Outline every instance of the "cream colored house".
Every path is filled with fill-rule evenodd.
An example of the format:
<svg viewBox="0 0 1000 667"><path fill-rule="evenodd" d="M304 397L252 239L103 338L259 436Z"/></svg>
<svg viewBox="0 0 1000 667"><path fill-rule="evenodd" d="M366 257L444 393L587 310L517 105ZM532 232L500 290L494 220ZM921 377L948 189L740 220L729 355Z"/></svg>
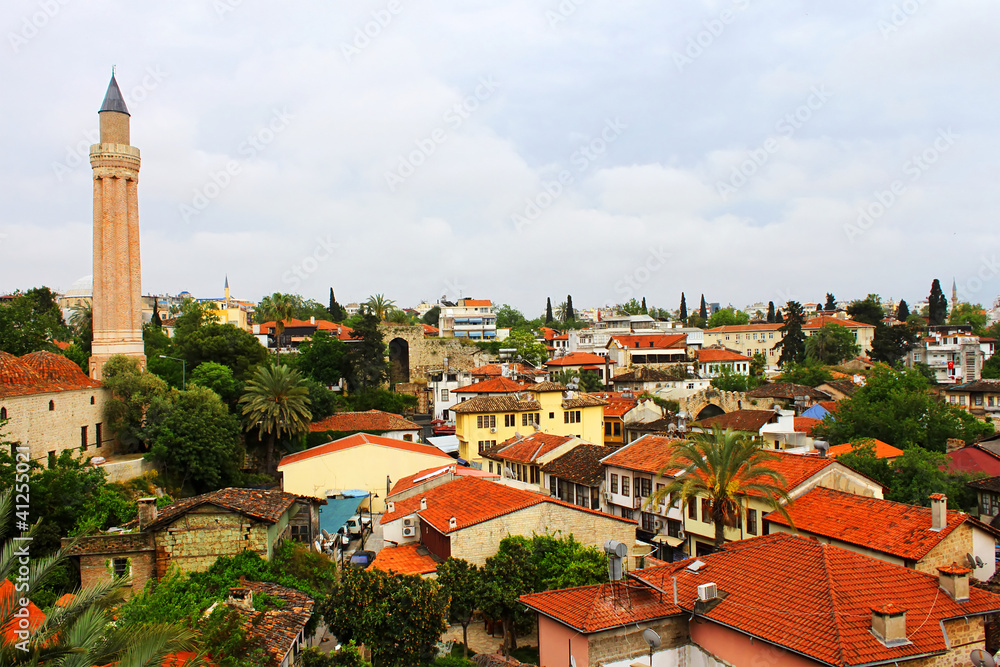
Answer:
<svg viewBox="0 0 1000 667"><path fill-rule="evenodd" d="M779 323L765 324L729 325L704 330L704 348L719 345L749 357L759 353L765 357L769 366L776 365L781 351L774 348L784 338L780 329L783 325ZM823 325L830 324L845 326L854 336L863 356L870 352L875 327L866 323L858 322L842 317L824 315L809 319L802 327L803 332L807 337L817 332Z"/></svg>
<svg viewBox="0 0 1000 667"><path fill-rule="evenodd" d="M277 469L282 475L282 489L288 493L325 499L327 492L357 489L368 491L371 495L371 512L384 512L386 497L393 484L400 479L431 467L446 465L453 462L452 458L432 446L362 433L358 433L323 445L282 457Z"/></svg>

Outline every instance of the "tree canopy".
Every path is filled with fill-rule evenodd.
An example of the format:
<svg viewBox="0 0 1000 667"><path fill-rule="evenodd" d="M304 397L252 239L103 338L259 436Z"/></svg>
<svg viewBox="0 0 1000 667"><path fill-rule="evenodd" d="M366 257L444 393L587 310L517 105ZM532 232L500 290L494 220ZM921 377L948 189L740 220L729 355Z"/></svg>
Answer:
<svg viewBox="0 0 1000 667"><path fill-rule="evenodd" d="M296 367L306 375L327 386L336 386L347 373L348 347L346 343L332 336L326 330L319 330L310 338L299 345L296 363Z"/></svg>
<svg viewBox="0 0 1000 667"><path fill-rule="evenodd" d="M928 316L930 325L941 325L945 323L948 315L948 300L941 288L939 280L935 278L932 283L930 293L928 297Z"/></svg>
<svg viewBox="0 0 1000 667"><path fill-rule="evenodd" d="M731 325L739 325L748 324L750 320L749 315L732 307L727 307L719 310L712 314L707 323L708 328Z"/></svg>
<svg viewBox="0 0 1000 667"><path fill-rule="evenodd" d="M368 391L380 386L389 379L389 367L383 333L379 328L379 317L366 307L350 336L358 341L350 345L348 355L349 371L348 380L352 391Z"/></svg>
<svg viewBox="0 0 1000 667"><path fill-rule="evenodd" d="M146 411L154 400L167 394L168 386L164 381L155 375L141 370L137 359L115 354L106 362L102 371L102 382L111 394L104 406L104 419L110 434L114 436L125 451L144 451L146 447L143 433Z"/></svg>
<svg viewBox="0 0 1000 667"><path fill-rule="evenodd" d="M802 328L805 321L803 309L800 303L796 301L787 301L783 323L779 330L784 337L774 347L780 350L778 364L783 368L790 362L801 363L805 357L805 336Z"/></svg>
<svg viewBox="0 0 1000 667"><path fill-rule="evenodd" d="M855 334L844 325L828 322L807 338L805 344L806 356L820 363L830 365L836 365L845 360L856 357L860 351Z"/></svg>
<svg viewBox="0 0 1000 667"><path fill-rule="evenodd" d="M6 302L0 303L0 350L16 356L21 356L38 350L58 351L55 341L69 341L72 334L64 321L53 292L47 287L31 288L25 293L15 293L12 299Z"/></svg>
<svg viewBox="0 0 1000 667"><path fill-rule="evenodd" d="M853 320L875 326L879 325L885 317L880 296L876 294L870 294L864 299L856 300L851 302L847 309L847 313Z"/></svg>

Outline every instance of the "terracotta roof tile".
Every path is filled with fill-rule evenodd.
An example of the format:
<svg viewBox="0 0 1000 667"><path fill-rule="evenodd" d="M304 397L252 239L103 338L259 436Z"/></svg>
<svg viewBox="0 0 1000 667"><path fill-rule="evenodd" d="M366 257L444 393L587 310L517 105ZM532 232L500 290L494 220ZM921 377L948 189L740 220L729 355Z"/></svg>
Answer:
<svg viewBox="0 0 1000 667"><path fill-rule="evenodd" d="M704 428L719 428L742 432L759 433L761 427L773 421L778 413L772 410L737 410L727 413L703 419L697 423Z"/></svg>
<svg viewBox="0 0 1000 667"><path fill-rule="evenodd" d="M421 575L436 572L438 563L426 547L417 543L410 543L384 548L378 552L374 560L368 568L373 569L379 569L405 575Z"/></svg>
<svg viewBox="0 0 1000 667"><path fill-rule="evenodd" d="M54 392L102 388L101 383L88 377L76 364L65 357L46 351L37 351L18 358L8 353L0 351L0 397L9 397Z"/></svg>
<svg viewBox="0 0 1000 667"><path fill-rule="evenodd" d="M696 573L685 568L692 560L632 572L632 576L672 596L672 583L676 575L680 605L687 611L831 665L857 665L902 660L920 655L945 652L948 648L940 621L1000 611L1000 597L973 587L969 601L958 603L940 590L937 576L914 571L809 539L787 534L774 534L728 544L723 551L698 558L706 565ZM871 608L890 603L906 610L908 645L885 647L871 632ZM694 607L698 584L715 582L719 591L728 595L710 608Z"/></svg>
<svg viewBox="0 0 1000 667"><path fill-rule="evenodd" d="M562 409L570 409L605 406L606 402L594 395L588 394L579 394L570 398L564 398L561 402Z"/></svg>
<svg viewBox="0 0 1000 667"><path fill-rule="evenodd" d="M276 523L287 510L297 501L303 499L299 496L276 490L263 490L244 488L228 488L176 501L159 510L156 519L149 527L163 526L197 507L207 504L215 505L269 523Z"/></svg>
<svg viewBox="0 0 1000 667"><path fill-rule="evenodd" d="M356 433L319 446L284 456L279 462L278 467L319 456L360 446L373 445L439 457L445 459L452 458L434 446L363 433Z"/></svg>
<svg viewBox="0 0 1000 667"><path fill-rule="evenodd" d="M665 467L673 455L675 449L675 445L681 441L675 438L647 434L628 444L602 459L603 466L613 466L650 473L660 473ZM678 467L667 472L673 474L680 471Z"/></svg>
<svg viewBox="0 0 1000 667"><path fill-rule="evenodd" d="M615 344L621 348L634 350L665 349L686 349L687 334L634 334L630 335L612 336L609 341L608 346Z"/></svg>
<svg viewBox="0 0 1000 667"><path fill-rule="evenodd" d="M419 485L424 482L443 475L450 474L456 476L470 476L491 479L499 479L499 475L474 468L453 464L429 468L401 478L393 486L389 496L398 494Z"/></svg>
<svg viewBox="0 0 1000 667"><path fill-rule="evenodd" d="M711 349L702 349L697 351L697 358L699 362L704 363L739 361L752 361L749 357L729 350Z"/></svg>
<svg viewBox="0 0 1000 667"><path fill-rule="evenodd" d="M541 432L537 432L530 435L517 438L512 438L490 449L488 457L497 460L503 460L521 463L534 463L540 458L574 439L574 436L562 436Z"/></svg>
<svg viewBox="0 0 1000 667"><path fill-rule="evenodd" d="M492 393L506 394L518 392L524 389L523 385L507 377L497 376L463 387L452 390L452 393L460 394L469 393L473 394Z"/></svg>
<svg viewBox="0 0 1000 667"><path fill-rule="evenodd" d="M538 393L553 392L560 391L558 392L566 391L566 386L560 383L552 381L542 381L544 382L527 383L523 386L523 390Z"/></svg>
<svg viewBox="0 0 1000 667"><path fill-rule="evenodd" d="M658 367L640 367L633 370L621 373L613 377L613 382L617 383L638 382L663 382L678 381L686 379L674 373L672 370Z"/></svg>
<svg viewBox="0 0 1000 667"><path fill-rule="evenodd" d="M873 325L848 319L843 319L826 315L814 317L810 319L803 325L802 329L818 329L827 324L834 324L844 326L853 329L866 328L875 329Z"/></svg>
<svg viewBox="0 0 1000 667"><path fill-rule="evenodd" d="M249 610L233 605L229 605L240 615L243 628L250 642L261 647L275 665L281 664L299 634L303 631L313 612L314 602L309 596L295 589L272 583L246 581L241 583L256 594L266 594L281 602L280 608L265 610Z"/></svg>
<svg viewBox="0 0 1000 667"><path fill-rule="evenodd" d="M621 582L611 582L602 584L522 595L519 601L542 614L556 619L581 633L592 633L683 613L679 606L672 604L670 597L665 598L656 591L645 587L638 587Z"/></svg>
<svg viewBox="0 0 1000 667"><path fill-rule="evenodd" d="M823 421L819 419L810 417L794 417L794 425L793 427L795 432L800 433L811 434L813 427L814 427Z"/></svg>
<svg viewBox="0 0 1000 667"><path fill-rule="evenodd" d="M331 431L374 431L421 430L419 425L396 414L373 409L365 412L348 412L336 413L321 420L310 424L310 430L314 432Z"/></svg>
<svg viewBox="0 0 1000 667"><path fill-rule="evenodd" d="M0 584L0 608L13 614L20 607L16 604L22 594L16 591L14 584L8 580L3 580ZM13 618L10 622L0 629L0 637L3 641L3 646L12 646L20 640L17 634L18 628L18 618ZM34 632L46 618L45 614L30 600L26 608L28 613L27 620L29 632Z"/></svg>
<svg viewBox="0 0 1000 667"><path fill-rule="evenodd" d="M502 364L496 363L476 367L470 371L471 375L478 378L487 377L497 377L502 376ZM546 371L534 368L525 364L517 363L511 363L509 367L510 372L519 375L530 376L545 375Z"/></svg>
<svg viewBox="0 0 1000 667"><path fill-rule="evenodd" d="M763 385L746 393L746 396L752 398L780 398L792 400L797 396L806 396L814 400L827 400L831 397L826 393L804 385L799 385L791 383L772 383Z"/></svg>
<svg viewBox="0 0 1000 667"><path fill-rule="evenodd" d="M520 400L511 395L498 395L494 396L477 396L452 406L451 412L459 414L492 413L536 411L541 409L538 401L533 399L525 400Z"/></svg>
<svg viewBox="0 0 1000 667"><path fill-rule="evenodd" d="M558 367L567 366L598 365L602 366L606 363L607 359L597 354L576 352L546 362L545 366L554 366Z"/></svg>
<svg viewBox="0 0 1000 667"><path fill-rule="evenodd" d="M547 474L556 476L562 479L587 486L597 486L604 479L604 469L600 460L616 450L612 447L589 444L580 444L542 466L541 470Z"/></svg>
<svg viewBox="0 0 1000 667"><path fill-rule="evenodd" d="M852 396L860 387L854 383L851 379L835 379L822 383L839 391L846 396Z"/></svg>
<svg viewBox="0 0 1000 667"><path fill-rule="evenodd" d="M866 443L870 443L874 446L876 458L894 458L903 454L902 450L880 440L871 438L859 439L852 443L848 443L832 446L828 448L827 456L834 457L852 452L855 446Z"/></svg>

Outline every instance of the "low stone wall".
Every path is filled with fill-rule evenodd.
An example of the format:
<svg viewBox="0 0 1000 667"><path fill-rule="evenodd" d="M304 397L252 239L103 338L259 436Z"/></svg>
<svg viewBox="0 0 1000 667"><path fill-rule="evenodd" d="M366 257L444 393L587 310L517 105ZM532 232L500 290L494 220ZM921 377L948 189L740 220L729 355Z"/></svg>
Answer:
<svg viewBox="0 0 1000 667"><path fill-rule="evenodd" d="M108 482L124 482L141 476L156 469L154 463L141 457L129 460L109 461L99 466L106 472Z"/></svg>

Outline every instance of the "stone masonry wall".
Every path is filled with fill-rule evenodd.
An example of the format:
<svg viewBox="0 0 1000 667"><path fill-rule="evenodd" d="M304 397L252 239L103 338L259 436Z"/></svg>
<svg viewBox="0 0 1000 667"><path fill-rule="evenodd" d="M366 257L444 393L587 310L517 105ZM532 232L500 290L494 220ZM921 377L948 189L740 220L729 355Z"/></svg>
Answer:
<svg viewBox="0 0 1000 667"><path fill-rule="evenodd" d="M158 530L155 535L157 568L156 576L161 579L175 563L182 572L203 571L212 565L218 556L230 556L238 554L245 550L253 550L266 559L268 552L267 527L264 523L251 522L248 518L233 512L226 512L214 507L204 507L190 512L165 528Z"/></svg>
<svg viewBox="0 0 1000 667"><path fill-rule="evenodd" d="M143 590L147 582L155 576L155 553L150 551L126 553L84 555L80 556L80 566L81 584L83 588L99 583L111 581L113 574L113 559L120 558L125 558L129 559L131 583L123 588L123 594L126 599Z"/></svg>
<svg viewBox="0 0 1000 667"><path fill-rule="evenodd" d="M578 542L601 549L607 540L614 539L627 544L630 552L634 549L636 524L609 517L574 509L550 502L544 502L461 530L451 534L452 557L465 559L477 565L484 565L486 559L496 553L500 540L509 535L522 535L530 538L533 533L544 534L559 534L564 537L572 534Z"/></svg>
<svg viewBox="0 0 1000 667"><path fill-rule="evenodd" d="M630 658L640 659L648 656L649 646L642 637L642 633L635 625L624 628L618 628L590 635L588 639L589 650L588 659L590 665L605 664ZM651 628L660 636L661 644L660 651L685 645L690 642L687 619L683 615L642 624L642 629Z"/></svg>
<svg viewBox="0 0 1000 667"><path fill-rule="evenodd" d="M24 396L0 398L0 407L6 408L9 421L5 433L12 442L18 441L30 448L31 459L45 461L49 452L54 451L57 457L64 449L81 450L81 427L87 426L88 448L86 454L93 456L113 454L113 441L106 427L102 428L102 444L96 441L96 425L104 422L103 411L108 392L104 387L41 393ZM53 410L49 410L50 400L53 404Z"/></svg>
<svg viewBox="0 0 1000 667"><path fill-rule="evenodd" d="M970 663L969 655L974 648L985 648L985 639L984 618L980 617L972 617L967 620L961 618L944 622L944 627L947 634L950 648L945 654L920 661L913 661L914 667L967 667ZM908 626L911 621L907 618Z"/></svg>
<svg viewBox="0 0 1000 667"><path fill-rule="evenodd" d="M950 565L954 562L964 567L968 566L966 554L973 552L973 527L966 521L950 533L934 547L928 553L925 557L915 565L914 570L938 576L936 568Z"/></svg>
<svg viewBox="0 0 1000 667"><path fill-rule="evenodd" d="M380 325L379 329L383 334L386 344L399 337L407 341L409 350L409 368L411 381L424 378L429 370L444 368L444 358L448 357L448 368L456 370L468 370L487 363L492 357L473 344L465 343L458 339L451 338L425 337L422 326L402 326Z"/></svg>

